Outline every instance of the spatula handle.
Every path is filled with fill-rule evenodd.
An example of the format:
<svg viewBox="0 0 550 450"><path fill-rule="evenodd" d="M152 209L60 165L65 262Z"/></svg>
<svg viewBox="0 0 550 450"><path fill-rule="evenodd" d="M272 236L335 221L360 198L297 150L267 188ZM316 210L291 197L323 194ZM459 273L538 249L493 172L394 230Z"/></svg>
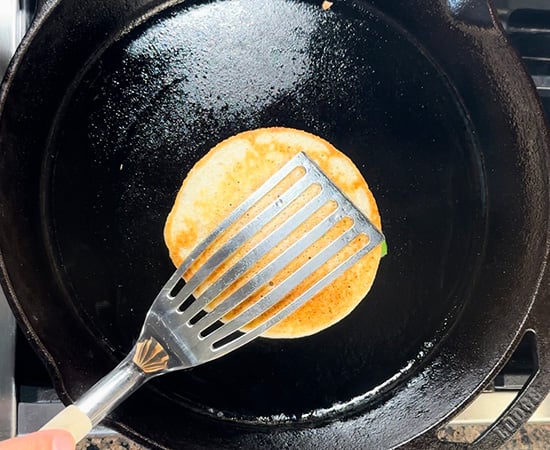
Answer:
<svg viewBox="0 0 550 450"><path fill-rule="evenodd" d="M102 419L149 378L140 368L133 363L132 358L129 356L107 375L99 381L74 404L67 407L46 424L41 429L62 429L72 433L76 443L86 436L93 426L97 425Z"/></svg>
<svg viewBox="0 0 550 450"><path fill-rule="evenodd" d="M40 429L43 430L47 430L51 429L60 430L65 430L70 432L76 443L82 439L90 432L93 427L92 423L89 417L74 405L69 405L60 412Z"/></svg>

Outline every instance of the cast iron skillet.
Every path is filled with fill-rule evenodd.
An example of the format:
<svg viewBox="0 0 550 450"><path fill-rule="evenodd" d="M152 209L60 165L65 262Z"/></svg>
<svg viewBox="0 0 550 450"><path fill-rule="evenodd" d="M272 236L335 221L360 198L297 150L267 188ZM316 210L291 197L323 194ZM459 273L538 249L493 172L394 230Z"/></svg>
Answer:
<svg viewBox="0 0 550 450"><path fill-rule="evenodd" d="M483 1L336 1L326 12L319 1L255 0L186 1L132 0L61 0L45 3L18 52L2 87L0 127L0 238L2 282L25 333L46 362L62 398L70 402L114 366L135 339L148 306L172 269L162 238L163 223L188 169L216 143L240 131L269 126L301 128L323 137L352 158L369 183L378 201L389 248L371 293L349 317L322 333L298 340L259 340L226 358L189 371L164 377L133 396L112 415L110 424L150 446L162 448L304 448L461 447L438 441L434 430L485 386L527 330L537 335L539 368L514 404L476 444L489 449L503 442L535 408L549 389L548 337L545 266L548 250L548 141L544 120L530 82Z"/></svg>

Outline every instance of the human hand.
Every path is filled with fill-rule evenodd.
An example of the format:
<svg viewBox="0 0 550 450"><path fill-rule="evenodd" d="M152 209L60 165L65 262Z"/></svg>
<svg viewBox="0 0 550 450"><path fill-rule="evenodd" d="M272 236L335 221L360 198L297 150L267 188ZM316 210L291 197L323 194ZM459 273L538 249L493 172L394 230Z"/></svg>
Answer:
<svg viewBox="0 0 550 450"><path fill-rule="evenodd" d="M0 442L0 450L75 450L75 443L71 434L66 431L58 430L45 430L18 437Z"/></svg>

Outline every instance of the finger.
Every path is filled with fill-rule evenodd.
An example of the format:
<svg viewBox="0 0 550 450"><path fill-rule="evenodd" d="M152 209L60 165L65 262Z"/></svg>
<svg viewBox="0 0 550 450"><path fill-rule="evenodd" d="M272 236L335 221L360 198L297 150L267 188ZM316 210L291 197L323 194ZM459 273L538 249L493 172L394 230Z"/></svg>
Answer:
<svg viewBox="0 0 550 450"><path fill-rule="evenodd" d="M45 430L12 439L6 441L0 442L0 450L75 450L75 443L73 437L68 432L60 430Z"/></svg>

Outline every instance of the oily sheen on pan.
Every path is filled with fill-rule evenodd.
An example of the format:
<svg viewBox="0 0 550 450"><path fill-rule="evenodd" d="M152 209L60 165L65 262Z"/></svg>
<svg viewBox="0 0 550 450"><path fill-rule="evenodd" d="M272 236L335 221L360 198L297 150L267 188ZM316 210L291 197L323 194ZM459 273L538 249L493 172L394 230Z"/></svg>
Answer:
<svg viewBox="0 0 550 450"><path fill-rule="evenodd" d="M381 220L374 197L362 175L350 159L325 140L317 136L300 130L285 128L262 128L237 134L219 143L197 162L184 180L165 224L164 235L171 259L176 266L180 265L194 247L210 234L219 223L225 217L283 165L299 152L305 152L354 204L381 230ZM360 260L294 313L262 335L269 338L296 338L310 335L333 325L350 313L367 294L375 278L381 255L380 245ZM266 255L267 260L282 251L299 235L315 224L315 217L302 225L278 246L274 254ZM300 256L287 271L291 271L312 255L307 253ZM290 293L289 297L296 297L308 286L307 282ZM328 270L339 262L337 257L319 270ZM233 257L238 260L247 250L246 246ZM184 277L189 278L193 272L193 265ZM338 226L345 227L345 223L339 223L333 232L338 232ZM326 235L327 240L334 238Z"/></svg>

